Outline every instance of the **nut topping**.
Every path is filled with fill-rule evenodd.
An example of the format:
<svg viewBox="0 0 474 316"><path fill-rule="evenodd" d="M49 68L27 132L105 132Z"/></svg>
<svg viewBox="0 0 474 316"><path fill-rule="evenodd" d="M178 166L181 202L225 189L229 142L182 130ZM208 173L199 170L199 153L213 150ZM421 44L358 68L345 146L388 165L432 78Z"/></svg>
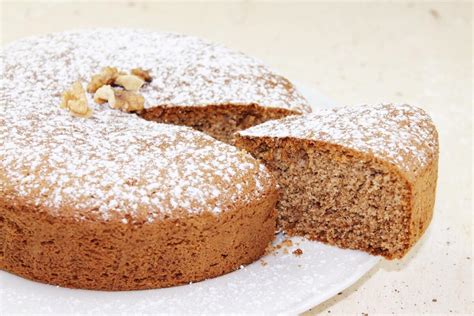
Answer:
<svg viewBox="0 0 474 316"><path fill-rule="evenodd" d="M93 111L88 105L85 91L80 81L76 81L72 86L70 90L67 90L63 93L61 102L60 107L64 109L68 109L72 115L79 117L87 118L91 116Z"/></svg>
<svg viewBox="0 0 474 316"><path fill-rule="evenodd" d="M150 70L144 70L141 68L135 68L131 70L131 74L139 77L148 83L152 81L152 76L151 78Z"/></svg>
<svg viewBox="0 0 474 316"><path fill-rule="evenodd" d="M114 89L109 85L105 85L98 89L94 95L94 101L99 104L104 104L102 103L108 102L113 108L115 105L115 101L116 103Z"/></svg>
<svg viewBox="0 0 474 316"><path fill-rule="evenodd" d="M141 78L137 76L133 75L120 75L115 79L114 83L117 85L122 86L125 90L132 91L137 91L141 88L145 81Z"/></svg>
<svg viewBox="0 0 474 316"><path fill-rule="evenodd" d="M104 67L99 74L93 75L87 87L87 91L94 94L94 101L99 104L108 102L110 106L115 109L119 109L126 112L134 112L144 109L145 98L137 91L147 82L151 82L152 78L149 70L145 70L141 68L135 68L131 70L131 74L126 73L121 71L115 67ZM79 82L80 87L75 88L82 89L82 93L78 90L77 95L81 95L81 104L70 103L73 105L68 105L68 101L64 101L60 106L69 108L74 107L77 115L89 115L93 112L87 106L87 101L84 90ZM67 91L67 100L77 100L70 97L71 92ZM116 86L122 87L124 89L118 88ZM83 107L85 103L86 108Z"/></svg>
<svg viewBox="0 0 474 316"><path fill-rule="evenodd" d="M87 87L87 92L92 93L96 92L99 88L105 85L109 85L114 84L115 81L122 73L118 71L118 69L114 67L105 67L101 70L100 74L93 75L90 82Z"/></svg>
<svg viewBox="0 0 474 316"><path fill-rule="evenodd" d="M114 105L110 105L115 109L119 109L125 112L130 112L139 111L144 109L145 100L143 96L133 91L121 90L115 90L115 99L116 101Z"/></svg>

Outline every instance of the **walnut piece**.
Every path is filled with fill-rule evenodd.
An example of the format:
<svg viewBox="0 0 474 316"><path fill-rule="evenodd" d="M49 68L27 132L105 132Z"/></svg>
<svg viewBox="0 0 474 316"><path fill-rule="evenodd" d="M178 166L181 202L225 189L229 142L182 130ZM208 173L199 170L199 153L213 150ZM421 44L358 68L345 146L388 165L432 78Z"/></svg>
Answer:
<svg viewBox="0 0 474 316"><path fill-rule="evenodd" d="M100 104L108 102L111 107L115 109L119 109L126 112L133 112L142 110L144 108L145 98L137 92L146 82L151 82L152 79L149 71L138 68L131 69L132 74L128 74L121 71L114 67L106 67L102 69L100 74L93 75L89 84L88 83L87 92L94 93L94 101ZM125 89L113 88L115 86L120 86Z"/></svg>
<svg viewBox="0 0 474 316"><path fill-rule="evenodd" d="M133 75L120 75L115 79L114 83L117 85L122 86L125 90L132 91L137 91L141 88L145 81L141 78L137 76Z"/></svg>
<svg viewBox="0 0 474 316"><path fill-rule="evenodd" d="M76 81L72 86L70 90L67 90L63 93L61 102L60 107L64 109L68 109L74 116L80 117L87 118L91 116L93 111L88 105L85 91L80 81Z"/></svg>
<svg viewBox="0 0 474 316"><path fill-rule="evenodd" d="M114 67L105 67L101 70L100 74L93 75L87 87L87 92L92 93L96 92L99 88L105 85L109 85L114 84L115 80L123 73L118 71L118 69Z"/></svg>
<svg viewBox="0 0 474 316"><path fill-rule="evenodd" d="M141 68L135 68L131 70L131 74L139 77L148 83L152 81L152 76L151 78L150 70L144 70Z"/></svg>
<svg viewBox="0 0 474 316"><path fill-rule="evenodd" d="M121 111L130 112L139 111L144 109L144 105L145 101L144 97L136 92L132 91L122 90L115 90L115 99L116 101L114 105L110 104L113 108L123 110Z"/></svg>
<svg viewBox="0 0 474 316"><path fill-rule="evenodd" d="M113 108L115 105L116 100L115 97L115 92L113 88L109 85L104 85L97 90L94 95L94 101L99 104L104 104L102 103L108 102Z"/></svg>

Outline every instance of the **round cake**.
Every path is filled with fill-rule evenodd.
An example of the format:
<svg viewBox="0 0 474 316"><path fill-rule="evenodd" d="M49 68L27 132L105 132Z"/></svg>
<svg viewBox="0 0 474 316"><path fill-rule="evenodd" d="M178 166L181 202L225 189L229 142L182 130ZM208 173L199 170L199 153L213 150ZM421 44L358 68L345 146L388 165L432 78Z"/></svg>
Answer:
<svg viewBox="0 0 474 316"><path fill-rule="evenodd" d="M103 29L60 33L20 40L3 48L1 53L0 136L0 269L34 280L68 287L107 290L126 290L164 287L206 279L232 271L259 258L274 237L277 193L275 182L264 166L248 154L215 138L232 143L233 132L270 119L309 111L306 101L286 79L273 73L254 59L193 37L134 30ZM126 71L135 68L146 69L154 79L139 90L145 105L133 113L124 112L97 101L91 93L83 94L88 105L86 117L78 117L60 106L67 90L75 83L86 85L105 67L114 67ZM214 138L197 130L212 134Z"/></svg>

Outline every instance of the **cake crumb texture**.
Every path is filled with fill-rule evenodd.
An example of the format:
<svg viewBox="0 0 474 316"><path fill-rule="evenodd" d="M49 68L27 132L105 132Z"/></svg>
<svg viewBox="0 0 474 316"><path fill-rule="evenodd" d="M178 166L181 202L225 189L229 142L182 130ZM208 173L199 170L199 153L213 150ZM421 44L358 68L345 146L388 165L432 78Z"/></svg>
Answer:
<svg viewBox="0 0 474 316"><path fill-rule="evenodd" d="M292 235L301 235L345 248L360 249L376 255L382 255L390 259L402 257L420 237L430 222L434 205L437 178L438 158L438 134L429 116L423 110L407 105L387 105L344 107L317 111L309 115L288 117L280 120L271 121L238 133L237 145L247 150L266 164L275 176L282 193L277 205L279 227Z"/></svg>

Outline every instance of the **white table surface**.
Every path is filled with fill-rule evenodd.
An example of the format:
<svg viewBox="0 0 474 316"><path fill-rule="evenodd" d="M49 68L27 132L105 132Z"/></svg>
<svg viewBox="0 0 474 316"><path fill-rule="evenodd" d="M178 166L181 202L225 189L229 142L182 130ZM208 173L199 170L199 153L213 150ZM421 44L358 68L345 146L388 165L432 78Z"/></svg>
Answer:
<svg viewBox="0 0 474 316"><path fill-rule="evenodd" d="M399 261L383 261L361 280L341 294L310 310L307 314L393 314L446 314L453 313L473 314L472 269L472 90L472 2L433 3L401 2L390 4L353 2L277 3L256 3L249 1L238 3L196 3L186 4L122 1L96 3L86 2L1 2L1 43L3 44L24 36L79 27L108 26L133 26L198 35L258 57L290 78L315 86L320 91L340 104L353 104L387 102L405 102L425 108L432 116L439 130L441 147L438 191L433 221L428 231L407 257Z"/></svg>

